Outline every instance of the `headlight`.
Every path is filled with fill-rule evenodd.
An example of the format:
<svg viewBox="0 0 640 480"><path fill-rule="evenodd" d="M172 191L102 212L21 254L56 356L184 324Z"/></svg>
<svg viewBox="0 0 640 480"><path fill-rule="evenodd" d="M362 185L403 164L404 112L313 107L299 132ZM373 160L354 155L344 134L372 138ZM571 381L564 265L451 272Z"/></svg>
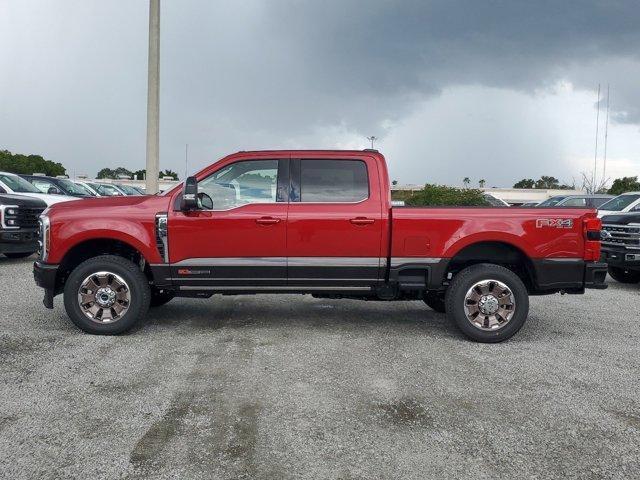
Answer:
<svg viewBox="0 0 640 480"><path fill-rule="evenodd" d="M42 214L39 218L39 225L40 223L39 232L40 258L42 261L46 261L50 250L50 221L48 215Z"/></svg>

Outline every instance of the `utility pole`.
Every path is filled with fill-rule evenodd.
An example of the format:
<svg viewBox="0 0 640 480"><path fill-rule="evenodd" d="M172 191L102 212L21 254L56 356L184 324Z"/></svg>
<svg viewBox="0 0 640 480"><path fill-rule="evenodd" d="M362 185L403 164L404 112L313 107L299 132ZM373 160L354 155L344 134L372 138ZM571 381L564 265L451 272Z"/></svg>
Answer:
<svg viewBox="0 0 640 480"><path fill-rule="evenodd" d="M149 21L148 78L147 123L146 164L146 194L156 194L159 189L159 183L158 179L159 171L159 91L160 69L159 63L160 43L160 0L150 0Z"/></svg>
<svg viewBox="0 0 640 480"><path fill-rule="evenodd" d="M595 142L594 165L594 169L592 179L592 185L591 189L595 191L587 193L596 193L595 190L596 186L595 186L597 179L597 163L598 143L599 123L600 101L600 84L598 84L597 97L598 95L597 102L597 108L596 127Z"/></svg>
<svg viewBox="0 0 640 480"><path fill-rule="evenodd" d="M371 149L374 149L374 141L378 139L377 138L376 136L369 136L371 137L366 137L371 143Z"/></svg>
<svg viewBox="0 0 640 480"><path fill-rule="evenodd" d="M609 84L607 84L607 96L606 117L605 130L604 147L604 151L603 174L603 186L606 185L607 180L606 175L607 151L608 133L609 113L610 91Z"/></svg>

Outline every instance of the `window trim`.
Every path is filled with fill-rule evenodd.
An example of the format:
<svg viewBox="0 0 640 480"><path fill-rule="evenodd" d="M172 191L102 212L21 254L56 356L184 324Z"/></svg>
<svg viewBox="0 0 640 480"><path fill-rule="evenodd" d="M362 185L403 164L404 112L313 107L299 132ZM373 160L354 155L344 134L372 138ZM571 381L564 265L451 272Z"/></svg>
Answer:
<svg viewBox="0 0 640 480"><path fill-rule="evenodd" d="M286 189L289 182L290 170L290 160L286 158L248 158L244 159L240 159L222 166L197 182L199 183L214 175L223 169L239 163L253 161L251 162L262 161L278 161L276 179L276 198L275 202L257 202L240 205L225 209L197 209L196 212L226 212L251 205L272 205L283 204L287 205L289 203L290 189L287 189L288 193L287 198L280 200L281 187ZM184 186L182 192L176 197L178 201L182 196L184 190ZM283 174L283 178L281 179L281 174Z"/></svg>
<svg viewBox="0 0 640 480"><path fill-rule="evenodd" d="M291 191L293 194L293 179L296 179L295 187L297 187L298 195L299 195L297 200L292 200L291 203L310 205L316 204L319 205L355 205L363 203L371 199L371 179L367 163L364 159L356 158L302 158L292 159L291 162L297 162L297 166L291 169L292 186ZM364 164L367 181L367 196L361 200L353 201L302 201L301 168L302 161L306 160L315 161L324 161L359 162Z"/></svg>

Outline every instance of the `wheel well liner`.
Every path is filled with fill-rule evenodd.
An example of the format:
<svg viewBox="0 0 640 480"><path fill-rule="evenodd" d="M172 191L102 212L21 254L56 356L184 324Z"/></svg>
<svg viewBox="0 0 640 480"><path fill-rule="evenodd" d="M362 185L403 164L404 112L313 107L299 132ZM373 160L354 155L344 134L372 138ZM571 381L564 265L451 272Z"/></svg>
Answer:
<svg viewBox="0 0 640 480"><path fill-rule="evenodd" d="M480 263L490 263L503 266L511 270L519 276L529 291L535 290L535 271L531 259L519 248L509 243L496 241L486 241L472 244L465 247L458 252L452 257L447 269L447 273L455 273L469 266Z"/></svg>
<svg viewBox="0 0 640 480"><path fill-rule="evenodd" d="M84 241L73 246L64 256L59 266L56 281L56 291L61 290L67 277L73 269L83 262L91 258L101 255L114 255L129 259L133 263L142 267L145 275L151 280L152 274L148 263L143 254L134 247L127 243L120 240L101 238L97 238Z"/></svg>

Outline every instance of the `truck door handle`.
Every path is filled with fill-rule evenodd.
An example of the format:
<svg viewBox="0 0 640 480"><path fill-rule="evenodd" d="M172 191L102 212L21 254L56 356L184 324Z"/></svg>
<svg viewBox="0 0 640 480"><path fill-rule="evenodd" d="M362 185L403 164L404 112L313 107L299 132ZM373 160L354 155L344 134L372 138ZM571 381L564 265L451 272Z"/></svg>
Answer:
<svg viewBox="0 0 640 480"><path fill-rule="evenodd" d="M350 222L355 225L367 225L372 224L376 221L374 219L363 217L361 217L351 218Z"/></svg>
<svg viewBox="0 0 640 480"><path fill-rule="evenodd" d="M271 225L276 224L280 222L280 218L268 217L263 217L256 219L256 221L259 225Z"/></svg>

